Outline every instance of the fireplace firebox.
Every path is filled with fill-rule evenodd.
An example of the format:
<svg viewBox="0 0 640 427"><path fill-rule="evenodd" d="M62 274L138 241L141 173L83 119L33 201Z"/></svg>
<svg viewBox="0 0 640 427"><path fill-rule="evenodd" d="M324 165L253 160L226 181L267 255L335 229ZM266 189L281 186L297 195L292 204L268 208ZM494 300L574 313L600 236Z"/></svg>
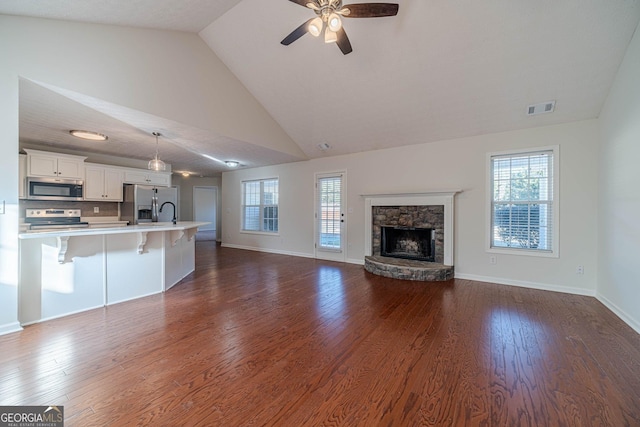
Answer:
<svg viewBox="0 0 640 427"><path fill-rule="evenodd" d="M381 226L381 256L424 261L434 262L435 256L435 229L429 228L423 228L392 226Z"/></svg>

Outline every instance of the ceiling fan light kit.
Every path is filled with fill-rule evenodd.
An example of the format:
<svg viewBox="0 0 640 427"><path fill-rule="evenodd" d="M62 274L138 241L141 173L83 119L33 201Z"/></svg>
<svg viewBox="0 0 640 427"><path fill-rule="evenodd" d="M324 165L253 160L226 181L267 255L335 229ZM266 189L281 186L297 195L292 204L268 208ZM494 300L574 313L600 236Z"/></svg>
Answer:
<svg viewBox="0 0 640 427"><path fill-rule="evenodd" d="M342 17L359 18L364 18L394 16L398 13L399 5L390 3L364 3L343 5L341 0L289 0L292 2L310 9L316 13L317 17L313 18L302 24L281 41L281 44L288 45L294 42L308 32L317 38L324 31L324 39L325 43L336 43L344 55L352 52L352 47L343 27Z"/></svg>
<svg viewBox="0 0 640 427"><path fill-rule="evenodd" d="M324 23L320 17L316 17L318 18L313 19L310 24L309 23L308 30L309 32L312 36L317 37L322 33L322 28L323 30Z"/></svg>
<svg viewBox="0 0 640 427"><path fill-rule="evenodd" d="M328 16L328 29L335 33L335 32L339 31L342 26L342 22L340 16L335 12Z"/></svg>
<svg viewBox="0 0 640 427"><path fill-rule="evenodd" d="M336 32L332 31L328 28L325 31L325 37L324 39L325 43L332 43L337 42L337 36Z"/></svg>

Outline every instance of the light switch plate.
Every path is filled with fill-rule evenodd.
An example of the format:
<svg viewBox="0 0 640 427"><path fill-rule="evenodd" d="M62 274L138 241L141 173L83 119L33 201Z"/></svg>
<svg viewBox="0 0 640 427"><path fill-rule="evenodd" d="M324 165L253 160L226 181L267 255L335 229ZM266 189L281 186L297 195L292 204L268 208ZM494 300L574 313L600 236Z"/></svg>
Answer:
<svg viewBox="0 0 640 427"><path fill-rule="evenodd" d="M5 214L6 211L5 206L5 200L3 200L0 204L0 214Z"/></svg>

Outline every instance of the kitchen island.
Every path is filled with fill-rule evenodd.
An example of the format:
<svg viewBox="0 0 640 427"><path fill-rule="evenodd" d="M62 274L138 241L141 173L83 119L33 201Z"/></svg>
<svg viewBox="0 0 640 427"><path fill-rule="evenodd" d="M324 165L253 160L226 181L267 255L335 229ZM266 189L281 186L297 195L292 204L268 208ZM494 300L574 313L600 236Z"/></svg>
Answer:
<svg viewBox="0 0 640 427"><path fill-rule="evenodd" d="M195 270L195 234L199 226L207 225L207 222L185 222L176 223L150 223L146 225L30 232L20 233L19 321L25 325L166 291Z"/></svg>

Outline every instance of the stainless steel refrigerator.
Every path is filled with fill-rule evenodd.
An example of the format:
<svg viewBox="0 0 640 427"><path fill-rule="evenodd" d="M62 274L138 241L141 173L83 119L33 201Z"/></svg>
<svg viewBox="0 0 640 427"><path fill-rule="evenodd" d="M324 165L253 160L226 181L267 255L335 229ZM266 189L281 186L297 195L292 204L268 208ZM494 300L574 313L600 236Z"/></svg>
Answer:
<svg viewBox="0 0 640 427"><path fill-rule="evenodd" d="M168 204L164 205L162 212L158 212L157 222L171 222L174 215L174 206L175 208L175 217L178 218L177 191L176 187L159 187L135 184L124 184L123 193L123 201L121 204L121 219L129 222L130 225L145 223L149 223L153 221L153 211L152 207L154 194L157 198L157 203L158 211L164 202L170 202L174 205Z"/></svg>

